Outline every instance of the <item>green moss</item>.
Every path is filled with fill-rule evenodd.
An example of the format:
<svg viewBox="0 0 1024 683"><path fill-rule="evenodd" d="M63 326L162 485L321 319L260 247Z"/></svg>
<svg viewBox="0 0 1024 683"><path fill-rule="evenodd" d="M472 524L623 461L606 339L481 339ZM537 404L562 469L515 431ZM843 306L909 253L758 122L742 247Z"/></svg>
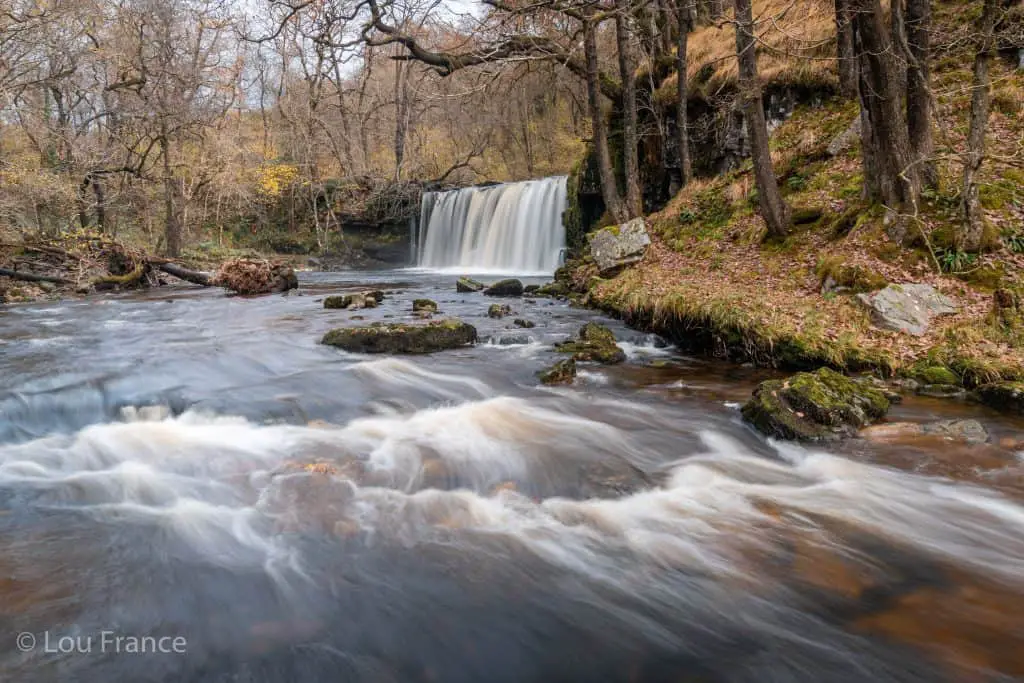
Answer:
<svg viewBox="0 0 1024 683"><path fill-rule="evenodd" d="M808 207L796 208L792 209L792 220L793 224L798 226L803 225L808 225L816 223L823 217L824 213L820 207Z"/></svg>
<svg viewBox="0 0 1024 683"><path fill-rule="evenodd" d="M1003 264L993 264L989 265L985 265L963 272L955 274L957 278L969 283L976 287L991 291L998 289L1003 286L1006 274Z"/></svg>
<svg viewBox="0 0 1024 683"><path fill-rule="evenodd" d="M432 300L424 298L414 299L412 303L412 308L413 312L423 312L436 313L439 309L437 303Z"/></svg>
<svg viewBox="0 0 1024 683"><path fill-rule="evenodd" d="M857 265L850 266L845 264L841 257L829 256L820 259L815 271L822 286L830 279L839 287L844 287L854 293L869 292L884 288L888 283L884 276L863 266Z"/></svg>
<svg viewBox="0 0 1024 683"><path fill-rule="evenodd" d="M474 343L477 337L477 333L474 327L456 319L431 322L425 325L415 325L396 323L376 323L366 327L340 328L329 331L321 340L322 344L333 346L355 353L424 354L446 349L450 349Z"/></svg>
<svg viewBox="0 0 1024 683"><path fill-rule="evenodd" d="M575 360L614 364L623 362L626 358L624 353L616 343L614 335L607 327L595 322L589 322L580 329L574 339L556 344L556 350L563 353L571 353Z"/></svg>
<svg viewBox="0 0 1024 683"><path fill-rule="evenodd" d="M550 367L537 373L538 378L542 384L549 385L569 384L572 383L577 374L576 360L572 358L561 360Z"/></svg>
<svg viewBox="0 0 1024 683"><path fill-rule="evenodd" d="M960 385L961 381L960 377L947 367L939 365L929 365L926 362L917 364L911 369L910 376L928 385Z"/></svg>
<svg viewBox="0 0 1024 683"><path fill-rule="evenodd" d="M499 319L512 313L511 309L508 305L495 303L490 305L488 309L488 317Z"/></svg>

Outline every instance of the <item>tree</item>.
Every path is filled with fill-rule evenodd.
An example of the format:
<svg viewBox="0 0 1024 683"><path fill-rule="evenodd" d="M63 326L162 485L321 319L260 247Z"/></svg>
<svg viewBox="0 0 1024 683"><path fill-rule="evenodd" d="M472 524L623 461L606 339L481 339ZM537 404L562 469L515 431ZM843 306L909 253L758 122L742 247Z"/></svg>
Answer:
<svg viewBox="0 0 1024 683"><path fill-rule="evenodd" d="M782 198L774 172L769 147L769 138L757 68L756 46L751 0L735 0L736 42L739 65L739 95L751 143L751 150L760 210L768 229L768 234L773 237L782 237L789 233L791 218L789 207Z"/></svg>
<svg viewBox="0 0 1024 683"><path fill-rule="evenodd" d="M905 21L906 25L905 32L907 44L905 50L908 57L907 86L907 118L910 149L914 162L918 164L923 186L934 187L939 183L934 158L934 147L932 138L931 101L929 60L930 56L931 0L907 0Z"/></svg>
<svg viewBox="0 0 1024 683"><path fill-rule="evenodd" d="M688 35L693 30L694 14L693 0L676 0L676 18L678 27L676 53L677 87L677 118L676 122L677 136L676 142L679 155L681 183L685 187L692 179L692 164L689 146L688 87L688 62L687 58L688 44Z"/></svg>
<svg viewBox="0 0 1024 683"><path fill-rule="evenodd" d="M629 218L641 215L643 211L638 155L638 113L636 93L636 79L632 43L632 34L630 26L632 19L630 0L615 0L616 11L615 16L616 36L621 84L622 84L621 107L623 114L622 152L626 190L625 203L625 211Z"/></svg>
<svg viewBox="0 0 1024 683"><path fill-rule="evenodd" d="M837 46L837 64L840 89L840 93L845 97L856 98L858 93L857 60L854 47L854 40L852 20L850 9L850 0L835 0L835 11Z"/></svg>
<svg viewBox="0 0 1024 683"><path fill-rule="evenodd" d="M588 105L592 131L592 143L597 160L603 200L607 211L617 222L625 222L628 218L627 211L618 190L608 144L607 126L601 102L600 75L598 63L597 32L598 23L592 10L587 10L587 15L583 21L584 49L586 64L586 74Z"/></svg>

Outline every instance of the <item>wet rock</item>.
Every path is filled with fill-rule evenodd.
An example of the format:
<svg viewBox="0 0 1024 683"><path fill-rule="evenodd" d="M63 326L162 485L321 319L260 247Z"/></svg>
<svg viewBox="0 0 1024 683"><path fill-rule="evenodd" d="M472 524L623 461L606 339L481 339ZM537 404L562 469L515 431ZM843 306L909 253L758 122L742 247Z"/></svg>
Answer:
<svg viewBox="0 0 1024 683"><path fill-rule="evenodd" d="M507 279L496 282L489 287L483 290L484 294L490 296L513 297L522 296L524 289L522 282L517 279Z"/></svg>
<svg viewBox="0 0 1024 683"><path fill-rule="evenodd" d="M540 288L540 286L535 284L531 284L524 287L524 294L533 294L537 292Z"/></svg>
<svg viewBox="0 0 1024 683"><path fill-rule="evenodd" d="M555 345L557 351L564 353L571 353L575 361L589 361L610 364L620 363L626 360L626 354L616 343L614 335L607 327L595 322L589 322L580 328L575 338Z"/></svg>
<svg viewBox="0 0 1024 683"><path fill-rule="evenodd" d="M568 296L570 291L567 285L563 282L556 282L558 281L546 284L540 287L534 292L536 296L554 298L563 298Z"/></svg>
<svg viewBox="0 0 1024 683"><path fill-rule="evenodd" d="M512 312L510 306L503 304L490 304L488 311L488 317L499 319L511 314Z"/></svg>
<svg viewBox="0 0 1024 683"><path fill-rule="evenodd" d="M432 300L423 298L415 299L412 304L412 309L414 313L426 312L430 313L434 313L438 312L438 304Z"/></svg>
<svg viewBox="0 0 1024 683"><path fill-rule="evenodd" d="M577 374L576 361L572 358L559 361L547 369L538 372L538 378L542 384L549 385L554 385L569 384L573 382Z"/></svg>
<svg viewBox="0 0 1024 683"><path fill-rule="evenodd" d="M907 333L916 336L924 335L934 317L956 313L957 308L951 300L931 286L922 284L892 284L873 294L859 294L856 299L871 312L872 322L880 328Z"/></svg>
<svg viewBox="0 0 1024 683"><path fill-rule="evenodd" d="M974 395L980 402L1001 412L1013 414L1024 415L1024 382L999 382L983 385L975 390Z"/></svg>
<svg viewBox="0 0 1024 683"><path fill-rule="evenodd" d="M966 390L961 386L950 384L927 384L916 387L915 393L922 396L937 398L964 398L967 394Z"/></svg>
<svg viewBox="0 0 1024 683"><path fill-rule="evenodd" d="M514 326L520 328L527 329L531 329L535 327L535 323L531 321L524 319L518 318L513 321Z"/></svg>
<svg viewBox="0 0 1024 683"><path fill-rule="evenodd" d="M339 309L354 310L368 308L374 308L378 306L378 301L370 292L361 292L352 294L328 296L324 299L323 304L325 309Z"/></svg>
<svg viewBox="0 0 1024 683"><path fill-rule="evenodd" d="M382 290L371 290L365 293L374 299L377 303L381 303L385 297L385 292Z"/></svg>
<svg viewBox="0 0 1024 683"><path fill-rule="evenodd" d="M987 431L981 423L972 419L957 420L953 419L921 424L908 422L900 422L875 425L864 428L860 433L861 437L873 442L885 443L929 436L937 437L962 442L973 445L987 443L990 437Z"/></svg>
<svg viewBox="0 0 1024 683"><path fill-rule="evenodd" d="M651 242L643 217L638 217L623 224L602 229L593 234L590 239L590 253L602 275L641 260Z"/></svg>
<svg viewBox="0 0 1024 683"><path fill-rule="evenodd" d="M342 328L332 330L325 334L321 343L357 353L423 354L448 349L456 348L474 343L477 338L477 332L473 326L456 319L429 322L425 324L379 323L364 327Z"/></svg>
<svg viewBox="0 0 1024 683"><path fill-rule="evenodd" d="M742 408L743 417L766 435L779 438L806 441L829 440L852 434L858 429L885 415L889 408L890 403L885 394L865 380L852 379L827 368L823 368L813 373L799 373L785 380L769 380L760 384L749 401Z"/></svg>
<svg viewBox="0 0 1024 683"><path fill-rule="evenodd" d="M957 375L945 366L926 366L917 368L913 372L913 378L926 385L960 385L961 381Z"/></svg>
<svg viewBox="0 0 1024 683"><path fill-rule="evenodd" d="M522 345L531 343L532 339L530 336L523 334L512 334L508 335L491 336L488 340L493 344L504 346L511 345Z"/></svg>
<svg viewBox="0 0 1024 683"><path fill-rule="evenodd" d="M458 293L470 293L479 292L485 289L486 285L466 277L461 277L457 280L456 287Z"/></svg>

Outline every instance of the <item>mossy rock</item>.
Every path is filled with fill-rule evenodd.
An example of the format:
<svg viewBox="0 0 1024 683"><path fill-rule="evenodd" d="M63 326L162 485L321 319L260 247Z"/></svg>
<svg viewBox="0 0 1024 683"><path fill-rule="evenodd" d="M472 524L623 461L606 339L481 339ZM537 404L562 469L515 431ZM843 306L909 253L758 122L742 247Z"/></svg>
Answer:
<svg viewBox="0 0 1024 683"><path fill-rule="evenodd" d="M489 318L499 319L511 314L512 312L510 307L506 304L496 304L490 304L487 314Z"/></svg>
<svg viewBox="0 0 1024 683"><path fill-rule="evenodd" d="M524 294L535 294L540 288L541 286L534 284L524 286Z"/></svg>
<svg viewBox="0 0 1024 683"><path fill-rule="evenodd" d="M375 308L383 297L383 292L379 300L375 295L377 292L361 292L352 294L328 296L324 300L324 309L350 309Z"/></svg>
<svg viewBox="0 0 1024 683"><path fill-rule="evenodd" d="M1024 382L999 382L982 385L975 390L974 395L980 402L998 411L1009 414L1024 415Z"/></svg>
<svg viewBox="0 0 1024 683"><path fill-rule="evenodd" d="M557 351L564 353L571 353L573 358L578 361L596 362L606 364L617 364L626 360L626 355L616 343L614 335L606 326L593 322L589 322L580 329L575 338L555 345Z"/></svg>
<svg viewBox="0 0 1024 683"><path fill-rule="evenodd" d="M484 294L490 296L513 297L523 296L524 287L521 281L517 279L507 279L496 282L489 287L483 290Z"/></svg>
<svg viewBox="0 0 1024 683"><path fill-rule="evenodd" d="M932 365L928 366L915 366L910 376L926 385L960 385L961 381L960 377L947 367L939 365Z"/></svg>
<svg viewBox="0 0 1024 683"><path fill-rule="evenodd" d="M812 373L799 373L785 380L769 380L760 384L749 401L742 408L743 417L765 435L778 438L805 441L829 440L853 434L860 428L884 416L891 405L884 392L867 381L849 378L826 367Z"/></svg>
<svg viewBox="0 0 1024 683"><path fill-rule="evenodd" d="M476 342L477 332L473 326L456 319L429 322L423 325L395 323L376 323L371 326L334 329L325 334L320 343L356 353L382 354L424 354L442 350L461 347Z"/></svg>
<svg viewBox="0 0 1024 683"><path fill-rule="evenodd" d="M576 360L572 358L568 358L557 362L550 367L537 373L538 378L542 384L549 385L569 384L572 383L577 374Z"/></svg>
<svg viewBox="0 0 1024 683"><path fill-rule="evenodd" d="M514 326L518 328L531 329L535 327L535 323L531 321L524 319L519 318L513 321Z"/></svg>
<svg viewBox="0 0 1024 683"><path fill-rule="evenodd" d="M557 281L541 286L534 292L536 296L555 298L563 298L569 295L570 291L569 287L563 282Z"/></svg>
<svg viewBox="0 0 1024 683"><path fill-rule="evenodd" d="M485 289L487 287L482 283L478 282L467 277L461 277L457 280L456 287L458 293L470 293L479 292Z"/></svg>
<svg viewBox="0 0 1024 683"><path fill-rule="evenodd" d="M791 218L793 225L800 226L814 224L821 220L824 214L823 210L819 207L794 207L792 211Z"/></svg>
<svg viewBox="0 0 1024 683"><path fill-rule="evenodd" d="M1001 263L992 265L984 265L965 272L956 274L957 278L977 287L987 290L993 291L1003 287L1006 273Z"/></svg>
<svg viewBox="0 0 1024 683"><path fill-rule="evenodd" d="M880 274L861 265L847 265L841 259L833 257L826 257L818 263L815 272L819 279L822 291L845 291L851 293L864 293L876 291L885 288L888 283L885 277Z"/></svg>
<svg viewBox="0 0 1024 683"><path fill-rule="evenodd" d="M432 300L423 298L415 299L412 304L412 309L414 313L424 312L433 313L438 312L438 304Z"/></svg>

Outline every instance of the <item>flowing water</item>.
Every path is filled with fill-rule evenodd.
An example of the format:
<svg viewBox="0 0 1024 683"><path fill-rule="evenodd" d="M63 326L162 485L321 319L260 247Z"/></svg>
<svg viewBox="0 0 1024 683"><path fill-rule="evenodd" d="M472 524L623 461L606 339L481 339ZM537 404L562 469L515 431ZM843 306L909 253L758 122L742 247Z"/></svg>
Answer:
<svg viewBox="0 0 1024 683"><path fill-rule="evenodd" d="M516 313L538 324L526 331L486 317L486 297L455 294L451 276L396 272L371 275L304 275L297 295L248 298L184 289L0 310L0 672L0 681L175 681L544 682L1009 681L1024 678L1024 473L1014 440L1021 424L952 402L907 400L892 419L918 421L951 416L978 416L992 432L994 443L971 447L918 439L878 443L859 439L825 449L770 443L743 425L736 406L770 373L682 356L653 338L609 321L630 359L623 366L584 366L574 387L538 387L534 373L556 359L550 347L596 314L548 300L513 300ZM408 319L411 299L425 295L479 328L479 345L424 357L358 357L316 344L324 330L354 322L355 313L322 309L321 296L370 284L390 292L380 309L357 312L368 320Z"/></svg>
<svg viewBox="0 0 1024 683"><path fill-rule="evenodd" d="M433 269L451 269L495 273L552 273L558 265L565 246L565 231L562 220L567 203L566 176L479 187L471 187L449 191L424 193L421 206L418 264Z"/></svg>

